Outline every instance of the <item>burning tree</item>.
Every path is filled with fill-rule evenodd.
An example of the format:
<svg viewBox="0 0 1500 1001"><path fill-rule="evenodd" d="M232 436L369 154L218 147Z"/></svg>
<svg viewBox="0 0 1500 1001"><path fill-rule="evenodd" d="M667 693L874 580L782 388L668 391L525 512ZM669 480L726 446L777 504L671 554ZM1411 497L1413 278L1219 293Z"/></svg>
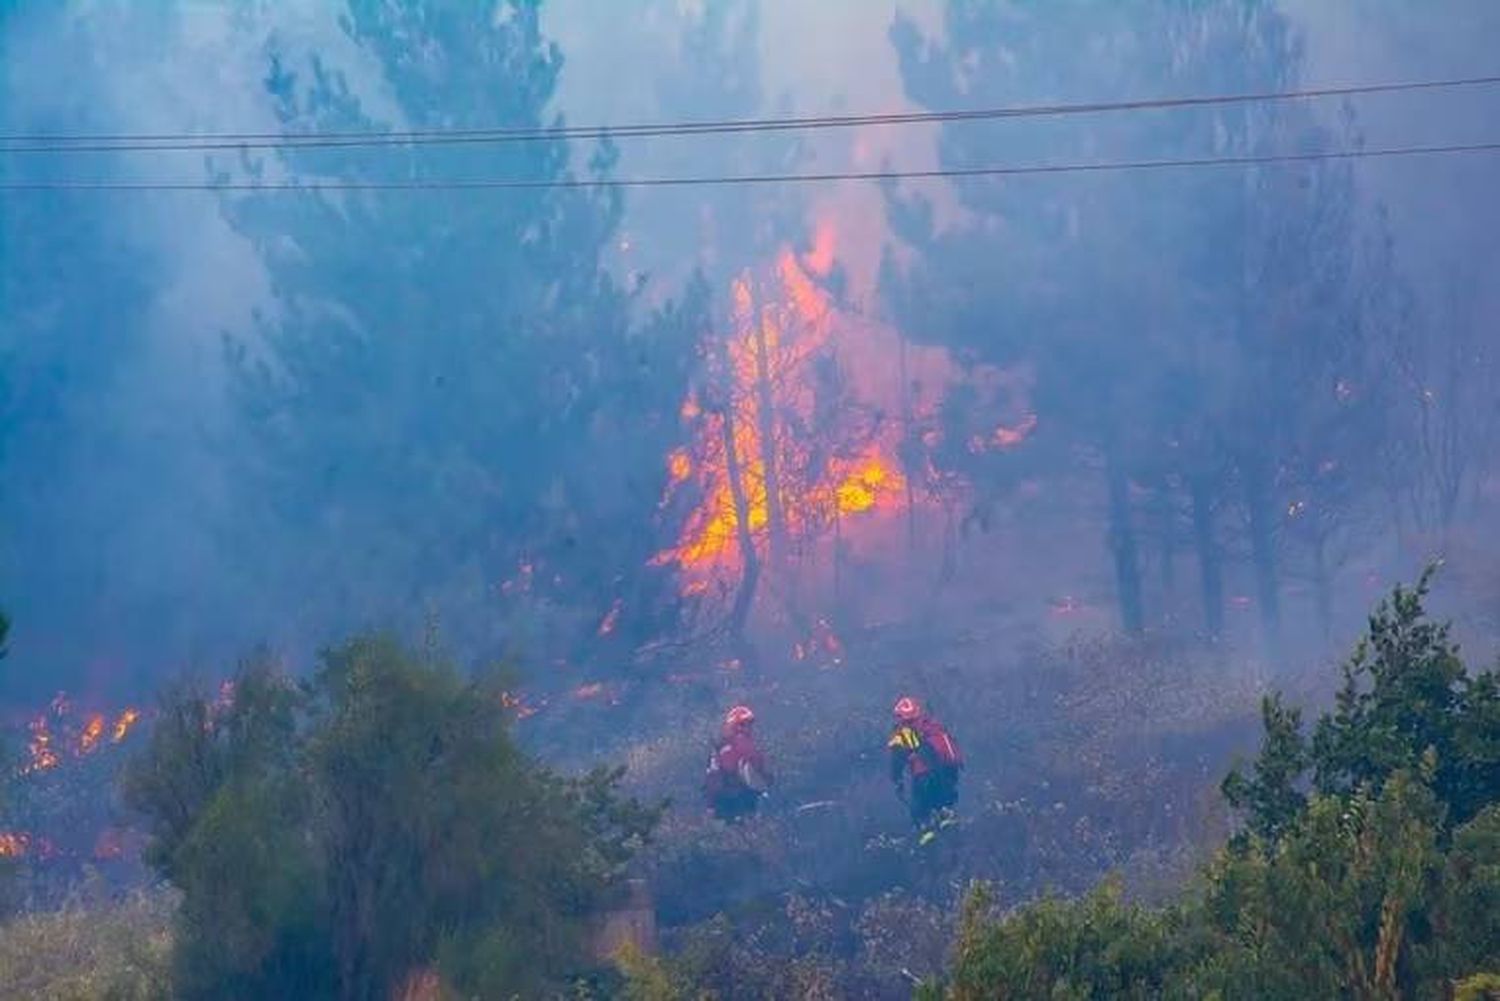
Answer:
<svg viewBox="0 0 1500 1001"><path fill-rule="evenodd" d="M740 638L768 567L782 608L802 633L812 624L799 594L803 573L816 565L824 543L832 536L834 579L848 519L899 511L907 488L896 454L900 428L860 393L842 347L850 325L828 283L835 273L833 230L822 226L807 251L782 248L771 269L744 271L731 285L728 334L709 338L707 377L682 406L681 415L692 432L692 444L668 456L671 490L667 503L684 494L692 501L677 543L657 555L655 562L679 567L685 595L731 597L727 621L730 634Z"/></svg>

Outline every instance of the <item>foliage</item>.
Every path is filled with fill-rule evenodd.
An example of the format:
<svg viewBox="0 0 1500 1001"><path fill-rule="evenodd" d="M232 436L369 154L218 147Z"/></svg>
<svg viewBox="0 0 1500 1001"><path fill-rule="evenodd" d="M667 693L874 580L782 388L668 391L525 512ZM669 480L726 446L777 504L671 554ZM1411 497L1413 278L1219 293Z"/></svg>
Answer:
<svg viewBox="0 0 1500 1001"><path fill-rule="evenodd" d="M1118 883L1108 882L1077 902L1048 898L1023 908L1003 921L991 920L993 901L990 890L982 884L973 887L964 902L952 977L945 994L958 1000L1001 997L1079 999L1110 997L1151 998L1162 996L1191 955L1192 938L1183 932L1184 918L1176 909L1154 911L1124 903ZM944 994L929 986L924 995L938 998Z"/></svg>
<svg viewBox="0 0 1500 1001"><path fill-rule="evenodd" d="M1342 669L1344 681L1333 712L1319 718L1310 742L1303 736L1299 714L1271 696L1264 705L1265 742L1248 778L1237 768L1225 779L1224 791L1231 804L1245 812L1249 830L1272 841L1298 812L1309 768L1315 788L1326 794L1347 797L1366 787L1378 788L1397 771L1417 772L1432 762L1431 787L1444 811L1438 822L1441 830L1464 823L1500 797L1500 676L1491 671L1470 675L1449 635L1448 625L1428 620L1424 605L1435 568L1427 569L1413 588L1400 587L1371 614L1368 631Z"/></svg>
<svg viewBox="0 0 1500 1001"><path fill-rule="evenodd" d="M410 653L389 637L368 635L326 652L313 679L298 684L261 658L240 668L228 698L213 698L189 683L166 692L149 747L124 778L127 801L144 815L152 831L148 860L183 893L175 956L179 990L186 996L384 997L418 970L434 963L448 983L487 995L551 983L581 965L589 918L606 888L648 836L660 812L618 796L619 771L601 771L576 779L554 774L527 758L511 741L503 694L489 678L468 682L446 663Z"/></svg>
<svg viewBox="0 0 1500 1001"><path fill-rule="evenodd" d="M117 903L87 905L77 901L56 911L29 914L0 925L0 971L4 972L0 991L4 996L42 1001L163 1001L171 996L170 967L172 901L169 894L153 891L137 893Z"/></svg>
<svg viewBox="0 0 1500 1001"><path fill-rule="evenodd" d="M1334 711L1320 717L1310 742L1302 735L1299 713L1274 696L1265 701L1263 750L1247 774L1237 769L1224 781L1224 794L1245 814L1246 828L1203 873L1198 887L1177 902L1154 910L1126 904L1111 884L1078 901L1044 899L996 919L986 889L972 890L965 907L948 980L927 988L928 997L1109 997L1288 998L1346 996L1369 999L1447 997L1458 983L1478 992L1500 958L1500 796L1491 759L1494 674L1469 675L1442 627L1427 620L1422 605L1431 573L1411 589L1398 588L1370 619L1369 631L1344 669L1346 684Z"/></svg>
<svg viewBox="0 0 1500 1001"><path fill-rule="evenodd" d="M907 253L888 255L881 286L902 327L967 362L1031 371L1039 433L1064 446L1046 449L1056 463L1081 455L1089 472L1102 472L1122 620L1131 632L1147 625L1134 488L1144 487L1164 523L1156 531L1169 568L1176 538L1193 538L1200 565L1206 629L1223 630L1222 540L1232 503L1240 509L1256 575L1258 609L1274 631L1285 542L1302 543L1325 606L1328 583L1360 506L1378 491L1385 469L1371 458L1389 437L1383 395L1392 380L1373 326L1391 323L1392 300L1361 294L1366 286L1397 287L1386 257L1362 258L1360 203L1348 164L1323 162L1243 171L1121 172L1025 179L965 177L950 192L964 210L959 224L938 227L934 201L920 193L889 191L891 229ZM1270 0L1218 3L1145 2L1127 7L1078 0L1041 5L952 3L943 5L945 30L933 33L900 15L890 30L908 98L929 109L1081 99L1097 94L1274 92L1298 87L1304 49L1288 15ZM1357 142L1349 122L1325 123L1304 105L1277 102L1197 112L1107 116L1086 122L1017 121L1001 133L945 124L937 140L940 162L958 170L985 162L1063 162L1277 154ZM1009 491L1028 471L1003 450L969 452L960 441L929 456L980 486ZM1192 529L1177 526L1183 507L1192 508Z"/></svg>
<svg viewBox="0 0 1500 1001"><path fill-rule="evenodd" d="M1428 620L1423 606L1436 567L1429 567L1414 588L1398 588L1371 616L1368 631L1343 669L1344 681L1335 712L1320 719L1312 737L1313 763L1318 788L1341 794L1367 783L1378 784L1399 769L1415 769L1428 754L1436 758L1432 789L1447 812L1446 824L1460 825L1500 798L1500 674L1490 670L1471 676L1460 658L1458 647L1449 638L1449 626Z"/></svg>
<svg viewBox="0 0 1500 1001"><path fill-rule="evenodd" d="M1298 781L1308 767L1308 747L1301 731L1301 712L1297 708L1286 706L1279 693L1265 697L1262 703L1263 738L1260 753L1251 767L1251 775L1247 778L1237 767L1226 777L1220 788L1230 805L1246 813L1249 830L1259 837L1273 842L1296 820L1306 805L1306 797L1298 787Z"/></svg>
<svg viewBox="0 0 1500 1001"><path fill-rule="evenodd" d="M623 605L614 634L640 641L674 605L662 597L668 570L646 566L662 540L651 530L667 474L663 460L680 433L676 417L704 322L701 289L636 323L637 289L621 288L603 267L623 210L619 192L578 186L567 141L546 141L387 153L301 148L247 169L351 182L439 182L464 175L570 182L526 191L368 191L351 198L308 192L250 196L225 205L231 221L256 247L268 271L277 308L264 316L260 338L230 345L231 385L251 435L238 470L242 483L271 502L263 509L288 546L275 551L300 564L314 551L339 584L306 594L325 615L362 625L389 602L389 581L402 580L420 607L441 611L448 634L465 646L522 645L533 660L573 659L617 600ZM349 5L340 24L379 77L379 88L281 43L272 46L265 85L286 130L544 128L562 67L561 53L543 34L539 6L526 0L446 6L401 2ZM587 177L608 175L616 155L606 144L586 161Z"/></svg>

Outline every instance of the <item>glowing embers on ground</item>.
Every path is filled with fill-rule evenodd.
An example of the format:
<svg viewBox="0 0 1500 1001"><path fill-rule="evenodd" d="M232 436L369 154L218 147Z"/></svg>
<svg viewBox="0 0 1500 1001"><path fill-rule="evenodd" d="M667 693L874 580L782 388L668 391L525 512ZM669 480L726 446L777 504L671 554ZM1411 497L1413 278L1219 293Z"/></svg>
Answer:
<svg viewBox="0 0 1500 1001"><path fill-rule="evenodd" d="M819 283L834 267L833 230L825 225L817 228L811 250L800 256L785 248L765 275L742 274L731 289L732 331L726 341L715 343L710 385L685 401L680 414L693 431L693 445L667 455L668 500L687 490L695 500L676 545L658 555L653 563L677 563L685 570L684 593L701 590L703 576L719 568L734 571L742 567L747 543L763 556L798 549L835 528L843 517L901 510L907 486L895 453L899 427L881 416L888 411L855 386L837 342L836 328L845 323L831 294Z"/></svg>
<svg viewBox="0 0 1500 1001"><path fill-rule="evenodd" d="M54 843L45 837L35 837L27 832L17 831L0 831L0 859L21 859L25 858L46 859L55 858L60 854Z"/></svg>
<svg viewBox="0 0 1500 1001"><path fill-rule="evenodd" d="M976 453L992 450L1008 451L1016 448L1025 443L1037 426L1039 417L1033 412L1025 414L1016 425L999 425L987 436L976 435L970 439L969 446L970 451Z"/></svg>
<svg viewBox="0 0 1500 1001"><path fill-rule="evenodd" d="M814 625L810 635L804 640L795 643L792 651L794 660L800 662L812 659L826 666L838 666L843 663L844 653L843 645L826 618L819 618Z"/></svg>

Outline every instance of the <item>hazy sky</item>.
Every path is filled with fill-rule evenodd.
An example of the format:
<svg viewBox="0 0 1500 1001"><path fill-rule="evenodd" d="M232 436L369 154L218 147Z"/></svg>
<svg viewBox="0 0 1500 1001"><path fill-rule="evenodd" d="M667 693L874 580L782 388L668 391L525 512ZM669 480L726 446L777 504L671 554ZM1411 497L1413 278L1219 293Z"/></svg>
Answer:
<svg viewBox="0 0 1500 1001"><path fill-rule="evenodd" d="M115 474L154 478L152 500L126 512L98 556L108 579L123 592L156 594L164 601L199 593L213 574L215 515L228 502L217 459L222 408L222 336L252 331L252 312L266 305L267 282L252 249L223 221L212 194L115 196L119 222L141 249L164 263L153 291L148 349L119 377L112 407L123 468L79 479L82 491ZM276 127L264 87L267 45L273 40L290 51L315 52L348 75L354 88L378 115L389 110L379 78L338 27L336 5L318 0L232 4L129 5L81 0L59 18L41 4L6 21L3 112L15 129L44 129L56 113L91 101L90 119L101 132L258 131ZM942 29L941 0L764 0L758 5L761 113L881 112L907 108L887 30L899 8L933 32ZM1346 83L1463 76L1500 71L1500 4L1490 0L1368 0L1355 4L1286 0L1286 7L1306 33L1309 83ZM1477 308L1500 313L1500 285L1476 281L1500 266L1500 199L1492 198L1500 157L1475 156L1360 164L1364 192L1389 206L1398 254L1429 300L1441 302L1451 282L1464 280L1487 296ZM658 120L664 72L676 61L684 20L709 0L553 0L545 6L545 25L566 56L557 105L574 125ZM1494 139L1500 87L1479 93L1361 99L1358 117L1372 145ZM853 268L857 291L865 291L884 236L879 194L871 184L843 183L806 189L810 215L838 218L842 256ZM809 146L808 169L932 164L932 133L908 128L835 135ZM735 168L714 162L711 147L688 151L664 141L623 147L621 176ZM674 211L678 192L630 193L625 229L644 242L683 222ZM202 179L206 165L194 155L141 157L109 169L132 176ZM178 647L190 654L201 635L186 625ZM698 117L724 115L724 110L702 104ZM1454 191L1487 192L1490 198L1454 197ZM76 177L100 168L80 163Z"/></svg>

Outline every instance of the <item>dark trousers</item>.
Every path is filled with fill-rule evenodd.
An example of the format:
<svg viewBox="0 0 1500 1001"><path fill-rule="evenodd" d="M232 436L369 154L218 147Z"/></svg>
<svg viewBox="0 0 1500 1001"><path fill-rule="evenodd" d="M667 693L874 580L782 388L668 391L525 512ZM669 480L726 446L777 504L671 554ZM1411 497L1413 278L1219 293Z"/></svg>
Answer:
<svg viewBox="0 0 1500 1001"><path fill-rule="evenodd" d="M919 827L926 826L937 811L954 806L958 801L957 784L958 774L956 769L938 768L913 777L911 786L910 811L914 824Z"/></svg>
<svg viewBox="0 0 1500 1001"><path fill-rule="evenodd" d="M712 802L712 810L716 818L722 821L733 822L754 814L759 806L760 794L745 786L741 785L735 788L726 790L715 797Z"/></svg>

